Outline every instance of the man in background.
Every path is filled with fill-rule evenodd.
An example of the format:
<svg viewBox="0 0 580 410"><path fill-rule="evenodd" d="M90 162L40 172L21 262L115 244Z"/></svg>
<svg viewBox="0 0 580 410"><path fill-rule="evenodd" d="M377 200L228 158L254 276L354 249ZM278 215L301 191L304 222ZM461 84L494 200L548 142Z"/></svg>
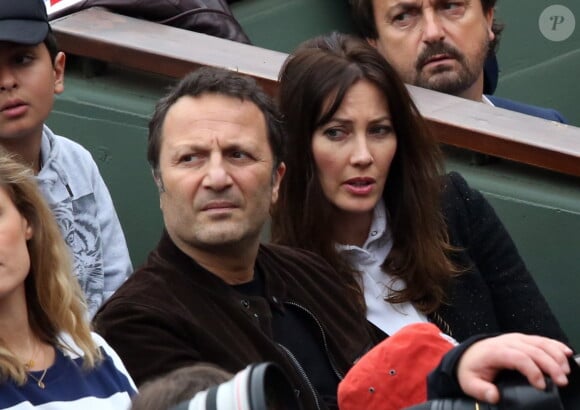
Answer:
<svg viewBox="0 0 580 410"><path fill-rule="evenodd" d="M495 56L503 26L496 22L494 14L495 0L350 0L353 19L360 32L394 67L406 83L534 116L565 123L563 116L557 111L521 103L485 94L494 91L497 80L497 64Z"/></svg>

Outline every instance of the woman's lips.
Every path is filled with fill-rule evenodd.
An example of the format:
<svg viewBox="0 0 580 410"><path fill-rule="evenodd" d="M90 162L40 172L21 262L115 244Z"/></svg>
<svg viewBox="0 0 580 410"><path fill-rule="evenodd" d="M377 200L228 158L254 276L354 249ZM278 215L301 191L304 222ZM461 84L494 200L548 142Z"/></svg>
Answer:
<svg viewBox="0 0 580 410"><path fill-rule="evenodd" d="M348 180L343 183L343 185L348 192L355 195L367 195L373 191L376 182L373 178L367 177L362 177L358 178L353 178Z"/></svg>

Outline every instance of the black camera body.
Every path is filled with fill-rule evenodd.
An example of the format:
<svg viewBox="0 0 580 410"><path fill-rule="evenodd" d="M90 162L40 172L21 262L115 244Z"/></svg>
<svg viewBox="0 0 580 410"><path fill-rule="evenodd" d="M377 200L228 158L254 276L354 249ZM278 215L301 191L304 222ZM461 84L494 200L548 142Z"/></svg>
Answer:
<svg viewBox="0 0 580 410"><path fill-rule="evenodd" d="M432 400L409 408L407 410L498 410L564 410L557 388L550 382L546 390L539 390L529 385L517 385L507 386L501 390L501 403L497 405L477 402L472 399L465 398L447 399Z"/></svg>
<svg viewBox="0 0 580 410"><path fill-rule="evenodd" d="M515 371L505 371L500 374L495 382L500 392L500 403L496 405L476 402L473 398L440 398L407 408L406 410L532 410L580 410L580 354L569 359L570 371L568 375L568 385L559 389L548 376L546 379L546 386L545 390L539 390L531 386L525 377Z"/></svg>

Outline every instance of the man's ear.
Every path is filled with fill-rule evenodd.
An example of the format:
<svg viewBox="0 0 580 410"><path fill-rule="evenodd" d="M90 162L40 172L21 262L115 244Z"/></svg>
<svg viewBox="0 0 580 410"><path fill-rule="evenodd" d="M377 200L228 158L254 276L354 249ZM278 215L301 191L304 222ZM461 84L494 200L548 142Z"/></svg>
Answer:
<svg viewBox="0 0 580 410"><path fill-rule="evenodd" d="M62 52L58 52L53 62L54 77L54 94L61 94L64 90L64 77L66 61L66 55Z"/></svg>
<svg viewBox="0 0 580 410"><path fill-rule="evenodd" d="M164 195L161 195L165 192L164 185L162 180L161 173L157 170L153 169L152 171L152 175L159 194L159 206L162 211L163 211L163 201Z"/></svg>
<svg viewBox="0 0 580 410"><path fill-rule="evenodd" d="M368 38L367 36L366 40L368 44L372 46L372 47L376 49L377 47L377 39L375 38Z"/></svg>
<svg viewBox="0 0 580 410"><path fill-rule="evenodd" d="M284 175L286 171L286 166L284 162L280 162L273 174L272 180L273 184L272 193L271 204L275 204L277 202L279 194L279 189Z"/></svg>
<svg viewBox="0 0 580 410"><path fill-rule="evenodd" d="M495 34L493 31L494 16L495 10L492 6L489 11L485 14L485 16L487 23L489 37L489 41L493 41L495 38Z"/></svg>
<svg viewBox="0 0 580 410"><path fill-rule="evenodd" d="M158 170L152 170L152 174L155 184L157 187L158 191L160 194L164 192L165 191L164 186L162 179L161 174Z"/></svg>

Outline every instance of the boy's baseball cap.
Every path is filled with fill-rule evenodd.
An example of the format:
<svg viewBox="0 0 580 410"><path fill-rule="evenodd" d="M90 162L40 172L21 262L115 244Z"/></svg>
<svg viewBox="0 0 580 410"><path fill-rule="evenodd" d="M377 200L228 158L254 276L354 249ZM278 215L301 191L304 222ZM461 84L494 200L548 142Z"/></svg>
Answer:
<svg viewBox="0 0 580 410"><path fill-rule="evenodd" d="M5 41L29 45L35 45L44 41L49 31L49 24L46 9L43 0L0 0L0 41Z"/></svg>
<svg viewBox="0 0 580 410"><path fill-rule="evenodd" d="M437 366L444 355L457 344L451 337L444 334L434 325L430 323L417 323L406 326L374 347L353 366L339 385L338 392L338 402L340 410L398 410L427 401L427 376Z"/></svg>

